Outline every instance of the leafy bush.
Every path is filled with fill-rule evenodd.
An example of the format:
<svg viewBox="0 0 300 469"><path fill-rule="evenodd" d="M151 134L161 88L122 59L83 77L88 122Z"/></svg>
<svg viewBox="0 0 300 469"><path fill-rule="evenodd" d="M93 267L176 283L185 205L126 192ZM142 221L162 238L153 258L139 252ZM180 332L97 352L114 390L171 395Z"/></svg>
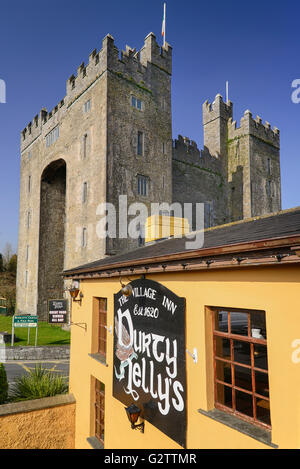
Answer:
<svg viewBox="0 0 300 469"><path fill-rule="evenodd" d="M42 369L41 365L36 365L34 370L31 370L28 374L18 378L12 388L11 396L12 400L16 401L31 400L54 396L60 394L64 394L68 392L68 385L63 377L55 375L52 373Z"/></svg>
<svg viewBox="0 0 300 469"><path fill-rule="evenodd" d="M8 384L6 372L4 365L1 362L0 365L0 404L4 404L7 400L8 396Z"/></svg>

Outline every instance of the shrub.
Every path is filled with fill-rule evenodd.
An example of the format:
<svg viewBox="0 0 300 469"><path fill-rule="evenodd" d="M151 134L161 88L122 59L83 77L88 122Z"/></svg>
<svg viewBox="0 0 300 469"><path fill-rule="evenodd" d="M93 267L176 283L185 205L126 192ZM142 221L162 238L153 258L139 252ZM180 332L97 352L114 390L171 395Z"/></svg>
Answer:
<svg viewBox="0 0 300 469"><path fill-rule="evenodd" d="M28 374L18 378L14 385L13 385L11 394L12 400L16 401L31 400L54 396L60 394L64 394L68 392L68 385L63 377L55 375L52 373L42 369L41 365L36 365L35 369L30 371Z"/></svg>
<svg viewBox="0 0 300 469"><path fill-rule="evenodd" d="M8 384L6 371L4 366L1 362L0 365L0 404L4 404L7 401L8 397Z"/></svg>

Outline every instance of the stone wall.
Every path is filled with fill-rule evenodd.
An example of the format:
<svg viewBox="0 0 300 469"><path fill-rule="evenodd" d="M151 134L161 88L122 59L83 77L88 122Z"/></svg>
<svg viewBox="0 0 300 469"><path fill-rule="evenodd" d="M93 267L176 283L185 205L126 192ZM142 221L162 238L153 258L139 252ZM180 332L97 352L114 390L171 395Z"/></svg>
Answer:
<svg viewBox="0 0 300 469"><path fill-rule="evenodd" d="M75 400L73 395L62 395L48 398L9 404L0 406L0 449L75 449Z"/></svg>
<svg viewBox="0 0 300 469"><path fill-rule="evenodd" d="M11 360L16 360L20 361L25 360L64 360L70 358L70 346L41 346L33 347L27 346L21 347L0 346L0 362L3 362Z"/></svg>
<svg viewBox="0 0 300 469"><path fill-rule="evenodd" d="M174 145L173 152L172 170L173 182L173 202L179 202L183 207L185 203L201 203L205 205L204 216L204 222L205 228L225 223L228 219L227 180L224 176L222 169L222 160L216 156L211 156L207 149L200 151L195 142L191 141L187 138L179 136ZM196 220L195 205L193 205L193 222L192 229L196 229Z"/></svg>

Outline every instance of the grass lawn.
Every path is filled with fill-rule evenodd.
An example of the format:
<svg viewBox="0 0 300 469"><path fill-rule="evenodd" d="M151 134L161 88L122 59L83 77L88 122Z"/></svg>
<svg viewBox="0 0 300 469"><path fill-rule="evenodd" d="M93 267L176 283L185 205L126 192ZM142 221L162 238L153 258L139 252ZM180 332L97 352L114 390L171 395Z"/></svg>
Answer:
<svg viewBox="0 0 300 469"><path fill-rule="evenodd" d="M48 324L44 322L40 322L38 325L37 346L45 345L52 346L66 345L70 345L70 332L62 330L60 326L56 326ZM28 335L28 328L15 328L15 346L23 346L27 345ZM0 332L7 332L11 334L12 326L12 316L4 316L0 315ZM35 345L35 337L36 331L34 327L30 331L30 338L29 345Z"/></svg>

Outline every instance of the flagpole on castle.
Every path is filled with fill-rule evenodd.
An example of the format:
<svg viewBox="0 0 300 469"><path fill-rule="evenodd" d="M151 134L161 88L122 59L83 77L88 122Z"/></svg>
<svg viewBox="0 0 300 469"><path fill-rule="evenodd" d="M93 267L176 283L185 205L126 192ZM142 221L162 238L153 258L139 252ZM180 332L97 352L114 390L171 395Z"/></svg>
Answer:
<svg viewBox="0 0 300 469"><path fill-rule="evenodd" d="M162 28L163 44L164 48L165 47L166 41L166 2L164 2L164 12Z"/></svg>

